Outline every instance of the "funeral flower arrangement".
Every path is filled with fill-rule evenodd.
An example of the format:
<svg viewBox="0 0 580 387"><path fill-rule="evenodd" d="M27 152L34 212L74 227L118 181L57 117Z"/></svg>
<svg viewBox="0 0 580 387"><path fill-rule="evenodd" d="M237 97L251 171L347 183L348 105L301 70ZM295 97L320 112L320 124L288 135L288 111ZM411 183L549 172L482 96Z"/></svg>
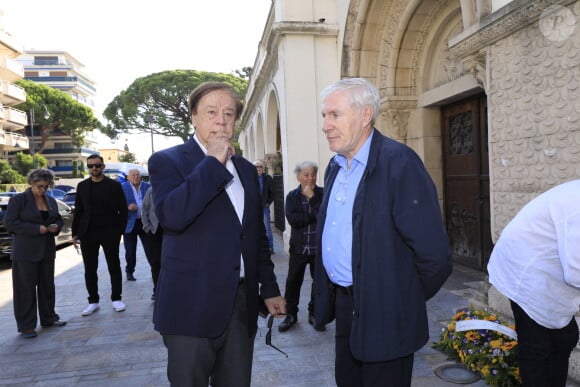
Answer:
<svg viewBox="0 0 580 387"><path fill-rule="evenodd" d="M488 385L495 386L520 386L521 382L517 360L517 338L513 325L503 324L495 314L487 310L477 310L471 307L461 309L454 315L451 322L443 330L440 341L434 343L433 347L449 354L451 358L459 361L472 371L479 373Z"/></svg>

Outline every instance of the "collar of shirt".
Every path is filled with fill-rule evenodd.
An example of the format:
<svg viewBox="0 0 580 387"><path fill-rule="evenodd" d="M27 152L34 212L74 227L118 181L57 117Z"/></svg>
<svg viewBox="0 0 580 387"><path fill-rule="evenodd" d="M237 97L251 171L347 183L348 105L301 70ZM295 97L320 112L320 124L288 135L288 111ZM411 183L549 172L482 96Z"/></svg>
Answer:
<svg viewBox="0 0 580 387"><path fill-rule="evenodd" d="M367 164L370 151L370 146L373 135L372 131L370 135L367 139L363 145L356 154L351 161L351 169L353 169L357 164L361 164L364 168ZM346 157L337 153L334 157L338 165L345 171L349 171Z"/></svg>
<svg viewBox="0 0 580 387"><path fill-rule="evenodd" d="M197 143L200 147L204 154L207 155L207 149L201 142L198 138L196 134L197 133L194 133L193 138Z"/></svg>

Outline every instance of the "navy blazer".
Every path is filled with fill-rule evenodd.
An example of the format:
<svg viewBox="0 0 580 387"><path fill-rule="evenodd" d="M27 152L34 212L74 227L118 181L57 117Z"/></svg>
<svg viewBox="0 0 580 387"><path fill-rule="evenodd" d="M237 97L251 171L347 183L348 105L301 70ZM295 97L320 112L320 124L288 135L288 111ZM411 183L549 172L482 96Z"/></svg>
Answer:
<svg viewBox="0 0 580 387"><path fill-rule="evenodd" d="M63 227L63 221L61 216L58 211L58 205L55 199L45 194L48 211L48 219L44 220L36 204L32 190L29 188L21 194L16 195L10 199L3 221L9 232L13 233L11 260L16 261L38 262L45 259L54 259L56 254L55 241L55 234L48 232L45 234L40 234L40 225L58 224L59 230Z"/></svg>
<svg viewBox="0 0 580 387"><path fill-rule="evenodd" d="M137 201L135 197L131 182L127 181L121 184L126 201L128 207L131 204L137 204ZM127 234L132 232L137 218L138 218L138 210L130 211L128 209L127 223L124 232ZM141 195L141 199L144 199L146 193L150 186L150 184L146 182L141 182L139 188Z"/></svg>
<svg viewBox="0 0 580 387"><path fill-rule="evenodd" d="M412 149L386 137L375 129L371 142L368 161L357 191L353 208L352 265L354 300L350 345L353 356L362 362L381 362L409 355L422 347L429 339L426 301L435 295L450 274L452 269L450 245L442 220L441 210L434 184L420 159ZM335 288L330 281L322 262L321 245L328 204L339 166L332 158L326 170L323 200L318 216L319 247L315 267L315 311L317 324L326 324L334 319L334 305L333 300Z"/></svg>
<svg viewBox="0 0 580 387"><path fill-rule="evenodd" d="M164 334L216 338L224 332L232 315L240 276L240 257L243 253L247 299L249 336L253 336L257 329L259 294L265 299L280 295L269 252L269 247L264 225L256 167L240 156L234 156L232 160L244 189L244 212L241 224L225 188L234 176L216 158L205 155L195 140L191 138L187 143L154 153L148 162L152 186L155 193L155 206L160 224L164 231L161 270L156 288L155 307L153 318L155 329Z"/></svg>

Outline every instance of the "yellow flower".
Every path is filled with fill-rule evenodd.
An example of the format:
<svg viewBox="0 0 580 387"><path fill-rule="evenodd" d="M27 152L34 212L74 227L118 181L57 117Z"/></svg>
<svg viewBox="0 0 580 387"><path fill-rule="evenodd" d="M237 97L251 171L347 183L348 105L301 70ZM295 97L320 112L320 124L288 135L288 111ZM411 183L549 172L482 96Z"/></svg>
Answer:
<svg viewBox="0 0 580 387"><path fill-rule="evenodd" d="M461 311L459 312L454 315L453 320L459 320L462 316L466 314L466 312L465 311Z"/></svg>
<svg viewBox="0 0 580 387"><path fill-rule="evenodd" d="M508 351L512 349L517 345L517 341L511 341L504 343L501 347L501 349L504 351Z"/></svg>
<svg viewBox="0 0 580 387"><path fill-rule="evenodd" d="M500 339L496 339L498 340L494 340L490 341L490 346L493 348L500 348L502 344L502 340Z"/></svg>

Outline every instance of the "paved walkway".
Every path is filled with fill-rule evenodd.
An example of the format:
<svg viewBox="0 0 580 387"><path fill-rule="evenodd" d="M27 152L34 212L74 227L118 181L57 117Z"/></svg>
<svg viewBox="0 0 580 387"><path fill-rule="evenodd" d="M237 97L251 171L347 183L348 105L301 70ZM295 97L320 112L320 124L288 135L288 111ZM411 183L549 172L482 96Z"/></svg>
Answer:
<svg viewBox="0 0 580 387"><path fill-rule="evenodd" d="M150 299L152 288L150 271L143 253L139 251L135 282L123 281L123 300L127 305L126 312L115 313L108 298L110 291L110 283L105 261L101 255L99 270L101 302L101 309L91 316L82 317L81 312L87 303L81 258L71 246L58 251L56 270L57 312L69 323L63 328L38 328L38 338L23 340L17 332L12 310L11 270L5 262L0 269L0 385L27 386L167 386L166 371L166 351L158 333L154 331L151 321L153 303ZM266 322L260 318L255 348L252 386L334 386L333 365L335 324L330 324L325 332L317 332L307 322L306 309L311 281L307 273L304 283L298 324L291 330L283 334L274 329L272 343L289 354L288 359L265 344ZM479 272L456 266L454 272L444 287L429 303L431 337L436 340L439 336L442 326L456 308L468 306L467 298L483 275ZM433 366L446 362L446 355L432 349L429 342L416 356L413 377L413 387L427 386L432 387L456 385L439 379L433 372ZM274 261L280 286L283 290L288 264L288 254L282 250L281 234L276 234ZM470 386L485 386L482 380ZM121 247L122 263L125 251Z"/></svg>

